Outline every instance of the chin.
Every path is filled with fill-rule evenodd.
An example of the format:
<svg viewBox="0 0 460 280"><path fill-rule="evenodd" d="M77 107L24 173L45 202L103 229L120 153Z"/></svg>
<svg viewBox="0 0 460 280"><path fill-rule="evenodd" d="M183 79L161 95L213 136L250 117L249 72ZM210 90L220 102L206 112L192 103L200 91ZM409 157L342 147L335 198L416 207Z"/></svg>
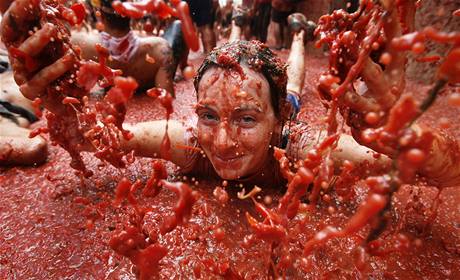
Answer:
<svg viewBox="0 0 460 280"><path fill-rule="evenodd" d="M240 171L240 170L229 169L226 169L222 170L216 170L216 173L224 180L237 180L242 177L244 177Z"/></svg>
<svg viewBox="0 0 460 280"><path fill-rule="evenodd" d="M248 160L250 163L250 158L243 156L236 160L232 161L223 161L216 157L211 157L210 159L214 169L221 179L226 180L237 180L244 177L248 174Z"/></svg>

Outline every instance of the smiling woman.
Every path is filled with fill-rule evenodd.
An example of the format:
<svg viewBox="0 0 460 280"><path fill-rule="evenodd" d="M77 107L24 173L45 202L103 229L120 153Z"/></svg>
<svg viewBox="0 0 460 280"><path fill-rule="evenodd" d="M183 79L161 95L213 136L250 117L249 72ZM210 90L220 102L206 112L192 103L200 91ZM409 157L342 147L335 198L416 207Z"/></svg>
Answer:
<svg viewBox="0 0 460 280"><path fill-rule="evenodd" d="M197 93L196 113L198 117L198 123L186 125L176 121L168 121L168 133L171 144L171 160L182 168L182 173L191 173L195 175L213 176L217 178L267 186L279 184L284 179L279 172L279 165L274 156L274 147L286 149L286 155L294 159L303 158L318 140L319 132L313 133L306 123L289 125L290 134L286 125L289 114L289 107L286 101L287 88L297 81L288 80L288 72L284 63L265 45L257 41L242 41L238 40L224 45L212 51L204 61L198 72L194 82ZM166 121L155 121L136 124L127 128L135 135L132 140L124 142L125 150L134 150L138 156L154 157L161 154L162 137L166 129ZM338 149L331 154L338 165L345 159L359 163L365 162L370 165L384 167L388 164L388 159L383 156L377 159L372 157L368 149L357 144L350 136L342 135ZM294 44L303 45L303 37ZM296 80L303 79L304 75L296 75ZM289 73L296 72L290 69Z"/></svg>
<svg viewBox="0 0 460 280"><path fill-rule="evenodd" d="M233 180L257 173L267 161L269 154L269 143L277 140L273 133L280 130L280 122L276 119L274 109L270 101L270 89L268 83L261 74L254 71L246 66L242 66L245 76L244 80L233 70L218 68L212 68L205 73L199 85L197 110L198 120L198 141L219 176L228 180Z"/></svg>
<svg viewBox="0 0 460 280"><path fill-rule="evenodd" d="M269 161L269 146L279 145L281 128L284 122L282 114L285 103L281 101L286 97L286 73L284 65L273 55L269 49L257 42L240 41L235 43L228 44L212 52L204 62L198 73L195 83L198 100L197 108L198 122L198 141L219 176L224 179L231 180L239 179L259 173Z"/></svg>
<svg viewBox="0 0 460 280"><path fill-rule="evenodd" d="M214 50L207 58L199 70L195 83L198 101L196 107L198 123L187 127L178 122L170 121L168 127L168 133L172 143L172 161L182 167L184 173L213 173L222 179L231 180L241 180L260 176L266 168L276 169L271 147L279 145L281 141L281 131L286 118L285 102L287 77L285 66L266 46L258 42L237 41ZM134 139L125 143L127 149L135 149L138 155L153 156L160 153L159 144L166 125L163 120L135 125L129 128L135 135ZM158 132L158 137L153 137L152 132ZM179 147L188 147L185 149L176 149Z"/></svg>

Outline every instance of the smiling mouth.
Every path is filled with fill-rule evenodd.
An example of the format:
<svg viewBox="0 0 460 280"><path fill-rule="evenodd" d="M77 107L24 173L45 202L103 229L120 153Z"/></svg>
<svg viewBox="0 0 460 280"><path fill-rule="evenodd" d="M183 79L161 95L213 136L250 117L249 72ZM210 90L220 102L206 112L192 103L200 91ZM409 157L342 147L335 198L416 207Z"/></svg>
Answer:
<svg viewBox="0 0 460 280"><path fill-rule="evenodd" d="M222 157L217 155L213 157L215 159L217 163L222 164L226 164L226 165L235 163L243 157L243 155L234 156L228 157Z"/></svg>

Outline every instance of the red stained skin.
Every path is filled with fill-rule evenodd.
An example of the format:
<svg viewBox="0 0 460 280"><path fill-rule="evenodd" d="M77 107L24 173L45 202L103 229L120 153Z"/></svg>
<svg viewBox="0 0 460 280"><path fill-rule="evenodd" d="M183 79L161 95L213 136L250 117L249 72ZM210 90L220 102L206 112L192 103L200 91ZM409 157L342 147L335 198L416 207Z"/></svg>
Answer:
<svg viewBox="0 0 460 280"><path fill-rule="evenodd" d="M200 92L196 112L198 116L198 142L221 178L233 180L239 178L243 178L254 174L269 163L269 145L277 125L270 99L268 82L265 80L262 88L251 81L258 81L262 79L261 75L245 67L243 80L239 72L232 70L212 69L206 72L200 83Z"/></svg>
<svg viewBox="0 0 460 280"><path fill-rule="evenodd" d="M123 225L129 225L129 211L116 210L109 206L104 212L105 219L95 219L93 231L86 228L82 205L77 201L84 197L86 203L94 204L104 198L112 202L117 182L121 180L111 167L102 167L84 187L68 165L69 157L63 149L50 147L50 161L41 166L30 168L13 168L0 173L0 191L1 219L0 224L4 230L0 234L2 239L0 276L9 280L13 274L21 278L52 278L56 276L82 278L102 278L106 277L136 279L135 273L131 270L131 260L120 256L107 245L111 238L110 229L114 227L121 230ZM257 218L252 201L238 201L232 184L226 188L231 199L223 206L212 193L217 182L200 181L199 186L192 188L200 193L201 197L192 208L192 219L179 230L172 231L160 240L161 245L168 248L168 253L159 261L160 279L201 274L201 278L212 278L224 274L255 279L268 278L270 267L265 260L272 254L267 244L256 239L247 247L243 246L245 238L253 233L246 219L245 211ZM460 219L455 210L460 198L455 188L447 189L441 194L441 203L436 218L428 222L431 229L424 233L418 231L427 224L429 208L435 200L435 188L419 186L417 208L408 204L413 198L408 188L404 188L397 194L395 216L409 215L401 226L412 242L409 250L397 251L377 257L367 256L361 274L378 279L401 276L409 278L454 279L460 276L460 259L455 252L455 234L458 230L454 223ZM325 244L308 258L304 258L301 246L292 245L294 264L299 264L299 269L289 268L286 275L296 279L332 277L354 278L358 272L354 267L355 257L352 248L361 244L360 236L365 236L365 228L354 236L335 239ZM327 225L343 227L356 208L355 204L342 203L332 215L327 210L327 203L321 201L319 211L309 212L291 221L288 226L296 240L306 242ZM152 208L144 217L143 228L148 232L152 232L160 226L165 213L169 213L177 199L171 192L160 191L156 197L140 199ZM165 118L161 104L153 103L149 96L139 96L128 102L127 122L145 121ZM436 127L440 116L450 118L452 125L446 132L456 138L460 136L460 124L455 121L460 110L447 104L448 96L442 96L438 103L422 118L422 123ZM177 84L178 99L174 102L175 109L172 119L187 119L194 110L188 105L197 101L190 80ZM310 113L301 112L299 118L318 127L322 124L320 118L324 113L318 98L313 95L304 105ZM307 73L305 92L311 91L326 62L314 57L308 57L311 67L306 69ZM140 178L149 178L153 170L150 160L140 159L127 169L125 175ZM270 194L276 204L284 190L284 185L273 188L265 188L261 195ZM216 223L216 218L223 222L221 226L225 233L224 238L217 243L211 229ZM361 184L348 186L356 191L355 200L364 200L366 188ZM395 219L390 223L391 227L383 234L390 234L383 242L389 242L401 221ZM409 84L409 90L416 93L426 92L427 87ZM422 239L420 246L413 246L415 237ZM95 158L87 160L89 164L96 166L98 162ZM336 206L337 198L333 195L331 204ZM162 251L155 246L151 250L158 253ZM308 269L302 269L305 264L309 265ZM210 240L208 244L199 240ZM31 265L35 266L33 270L27 268Z"/></svg>
<svg viewBox="0 0 460 280"><path fill-rule="evenodd" d="M165 118L168 122L173 111L173 107L172 103L174 99L172 95L167 91L163 89L159 88L153 88L146 91L147 95L155 99L158 99L163 108L166 110L166 114ZM161 158L166 159L166 160L171 159L171 142L168 133L168 123L166 126L165 133L163 137L160 149L160 154Z"/></svg>
<svg viewBox="0 0 460 280"><path fill-rule="evenodd" d="M334 195L332 202L318 202L318 208L315 212L297 203L293 205L280 203L280 209L270 209L257 202L253 205L244 201L232 202L222 208L211 192L213 183L204 182L193 191L187 184L162 182L165 187L178 195L180 199L163 192L151 200L140 198L147 205L152 205L148 212L136 213L140 216L134 222L130 212L108 208L107 218L96 221L94 227L83 226L82 217L86 218L91 214L81 210L81 204L89 205L107 197L113 190L113 182L119 182L119 197L127 197L135 193L141 181L132 185L128 180L120 178L108 167L102 167L90 181L80 180L71 174L66 164L66 154L54 147L51 162L41 167L11 169L0 175L1 205L8 205L2 209L1 256L1 276L8 279L19 276L24 278L45 277L108 278L136 277L130 270L130 263L118 258L108 247L131 261L136 267L138 278L147 279L158 274L159 278L168 278L186 275L204 278L214 277L259 279L280 276L272 272L275 267L283 270L283 275L293 279L342 277L349 278L366 277L380 279L395 277L420 278L458 278L460 263L458 255L449 245L449 231L438 227L447 227L455 231L455 210L460 198L456 192L449 192L443 196L443 201L454 200L443 204L436 216L422 215L422 222L409 220L431 210L430 206L439 196L430 194L430 189L423 186L408 195L402 190L395 202L395 215L383 238L373 243L371 249L377 256L370 256L360 250L355 258L353 249L359 247L369 228L363 225L387 203L383 194L368 194L367 186L353 185L357 195L350 201L343 201ZM299 194L298 185L310 183L313 178L307 168L318 165L318 152L311 153L304 167L293 173L288 167L289 162L284 161L282 152L277 151L277 156L283 163L285 177L293 184L286 196ZM325 225L344 228L342 237L324 243L321 249L304 257L303 245L325 239L317 234ZM163 111L148 113L148 100L140 98L131 102L131 120L140 120L147 117L163 118ZM439 105L437 110L427 116L435 126L439 116L448 114L454 121L459 113L452 108L447 112ZM142 178L148 177L147 164L138 163L126 171L129 175ZM280 186L263 190L282 202ZM284 246L273 249L271 241L284 241L289 239L296 242L288 243L289 252ZM162 166L154 165L153 176L166 177ZM299 116L304 120L314 123L321 114L313 114L308 116ZM334 141L334 134L316 150L327 149ZM312 98L305 106L318 110L319 100ZM322 233L332 237L338 231L328 227ZM114 225L125 230L116 231L110 239L107 235ZM331 203L339 209L334 213L326 210L327 203ZM458 138L458 125L454 125L452 134ZM187 106L177 111L187 117ZM396 122L388 130L395 131L399 129ZM174 216L164 215L173 208ZM386 249L384 243L389 243L393 248ZM99 164L93 159L89 162L94 165ZM138 107L144 108L141 112L134 110ZM289 221L281 213L294 219ZM357 210L358 201L364 201ZM201 193L198 202L196 192ZM155 233L160 228L161 236ZM265 220L259 222L257 216ZM81 195L89 198L82 200Z"/></svg>

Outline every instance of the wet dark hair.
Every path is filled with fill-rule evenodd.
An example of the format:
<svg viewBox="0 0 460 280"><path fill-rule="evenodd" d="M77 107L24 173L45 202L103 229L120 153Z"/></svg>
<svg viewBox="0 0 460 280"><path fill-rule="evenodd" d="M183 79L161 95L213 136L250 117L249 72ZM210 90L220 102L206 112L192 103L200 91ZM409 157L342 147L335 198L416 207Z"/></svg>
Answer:
<svg viewBox="0 0 460 280"><path fill-rule="evenodd" d="M101 13L105 20L106 24L111 26L112 28L121 30L125 30L130 29L130 18L128 17L124 17L118 14L112 7L112 2L114 2L114 0L100 0L100 9ZM121 0L121 2L125 2L125 0Z"/></svg>
<svg viewBox="0 0 460 280"><path fill-rule="evenodd" d="M285 101L286 97L286 91L287 79L286 66L265 44L258 41L248 41L239 40L228 43L216 48L208 54L200 67L194 80L194 86L197 93L199 84L205 72L212 67L217 67L236 70L238 72L242 72L241 64L245 63L253 70L262 74L268 81L270 88L270 93L272 105L276 116L284 122L287 118Z"/></svg>

